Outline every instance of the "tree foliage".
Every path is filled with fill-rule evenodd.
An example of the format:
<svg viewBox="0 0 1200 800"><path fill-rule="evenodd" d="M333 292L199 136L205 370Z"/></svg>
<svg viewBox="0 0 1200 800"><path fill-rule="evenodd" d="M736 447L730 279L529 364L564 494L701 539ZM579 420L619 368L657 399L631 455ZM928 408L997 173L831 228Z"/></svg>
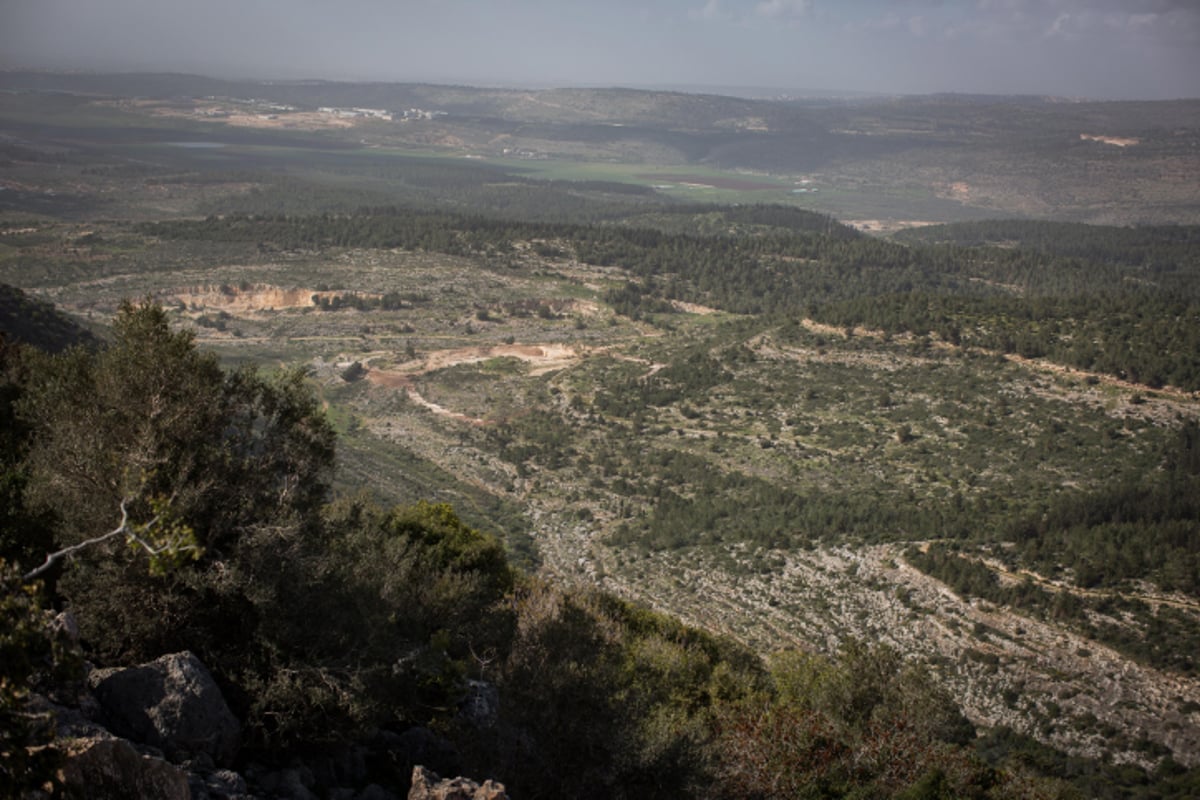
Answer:
<svg viewBox="0 0 1200 800"><path fill-rule="evenodd" d="M32 691L69 679L78 665L78 655L70 641L53 625L53 614L43 606L40 585L26 582L14 567L0 559L0 793L7 797L19 797L28 792L57 784L56 772L61 756L52 746L55 736L55 720L49 711L32 705Z"/></svg>
<svg viewBox="0 0 1200 800"><path fill-rule="evenodd" d="M726 796L830 798L850 796L881 797L973 798L1021 796L995 772L962 745L974 738L974 729L919 667L905 664L893 650L848 639L835 659L790 651L778 655L772 663L773 694L756 696L720 709L717 727L722 754L720 780Z"/></svg>

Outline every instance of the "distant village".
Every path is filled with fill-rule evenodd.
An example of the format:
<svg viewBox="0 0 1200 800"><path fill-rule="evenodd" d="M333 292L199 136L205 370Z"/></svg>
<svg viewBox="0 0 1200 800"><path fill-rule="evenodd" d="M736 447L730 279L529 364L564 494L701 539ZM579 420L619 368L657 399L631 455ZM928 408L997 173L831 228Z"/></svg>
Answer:
<svg viewBox="0 0 1200 800"><path fill-rule="evenodd" d="M378 121L413 124L449 116L449 111L412 107L402 110L352 106L301 107L260 98L219 96L202 97L179 96L173 102L176 108L187 107L185 113L194 117L241 126L302 129L347 128L362 122L367 123ZM508 146L491 155L520 160L545 160L551 158L548 153L522 146ZM469 159L481 159L485 157L478 153L467 153L462 156Z"/></svg>
<svg viewBox="0 0 1200 800"><path fill-rule="evenodd" d="M390 121L397 120L431 120L439 116L445 116L448 112L435 110L428 110L417 108L410 108L401 112L394 112L383 109L357 108L319 107L318 112L342 118L370 118Z"/></svg>
<svg viewBox="0 0 1200 800"><path fill-rule="evenodd" d="M449 113L444 111L423 109L414 107L398 112L385 109L356 107L318 107L317 113L340 119L375 119L387 121L400 121L431 120ZM255 98L227 98L208 96L203 99L209 101L251 106L258 115L273 120L277 115L301 112L298 107ZM222 109L206 109L197 113L203 116L220 117L229 116L229 112Z"/></svg>

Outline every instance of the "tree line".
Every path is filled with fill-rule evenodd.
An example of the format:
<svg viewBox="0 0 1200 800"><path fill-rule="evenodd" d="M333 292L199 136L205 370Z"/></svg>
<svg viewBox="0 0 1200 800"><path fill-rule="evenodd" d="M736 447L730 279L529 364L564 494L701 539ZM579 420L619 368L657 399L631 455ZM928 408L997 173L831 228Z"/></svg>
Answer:
<svg viewBox="0 0 1200 800"><path fill-rule="evenodd" d="M685 300L744 314L806 316L836 326L864 326L895 334L935 335L952 344L1040 358L1157 387L1200 388L1200 271L1191 227L1166 227L1147 229L1090 228L1050 245L1035 237L1030 246L979 247L950 244L899 244L861 236L819 214L771 207L750 210L735 206L718 212L736 228L733 233L701 234L619 224L578 224L518 221L494 216L386 208L341 215L231 215L203 220L148 223L140 227L145 234L170 238L269 243L278 247L304 249L332 247L401 248L468 256L510 255L516 242L552 242L554 251L590 264L624 268L638 283L612 290L607 297L620 312L636 317L668 311L662 301ZM1100 245L1083 235L1095 233Z"/></svg>

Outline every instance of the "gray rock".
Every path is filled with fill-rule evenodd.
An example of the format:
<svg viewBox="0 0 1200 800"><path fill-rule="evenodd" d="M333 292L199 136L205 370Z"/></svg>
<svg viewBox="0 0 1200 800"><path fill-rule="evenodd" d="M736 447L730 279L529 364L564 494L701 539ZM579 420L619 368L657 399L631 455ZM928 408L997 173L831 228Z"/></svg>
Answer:
<svg viewBox="0 0 1200 800"><path fill-rule="evenodd" d="M438 775L421 766L415 766L412 775L412 783L407 800L508 800L504 785L488 779L482 785L465 778L440 779Z"/></svg>
<svg viewBox="0 0 1200 800"><path fill-rule="evenodd" d="M204 785L210 796L214 798L230 798L247 796L248 792L247 785L241 776L230 770L221 769L204 776Z"/></svg>
<svg viewBox="0 0 1200 800"><path fill-rule="evenodd" d="M118 735L162 749L171 760L180 761L203 754L209 757L218 765L232 764L239 745L240 726L205 666L190 651L161 657L153 662L129 669L95 671L88 678L110 730Z"/></svg>
<svg viewBox="0 0 1200 800"><path fill-rule="evenodd" d="M187 773L164 760L138 752L130 742L115 738L75 739L66 746L62 773L65 796L98 800L128 800L140 798L159 800L192 800Z"/></svg>

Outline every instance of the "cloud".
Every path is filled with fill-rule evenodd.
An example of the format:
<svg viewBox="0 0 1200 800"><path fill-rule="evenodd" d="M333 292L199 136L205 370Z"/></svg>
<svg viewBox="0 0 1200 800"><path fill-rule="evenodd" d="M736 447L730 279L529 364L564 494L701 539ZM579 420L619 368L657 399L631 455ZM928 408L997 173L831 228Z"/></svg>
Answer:
<svg viewBox="0 0 1200 800"><path fill-rule="evenodd" d="M1030 34L1035 26L1040 27L1043 38L1103 45L1123 45L1179 47L1200 45L1200 3L1171 0L1127 0L1119 3L1108 0L1086 3L1075 0L1046 0L1035 6L1025 3L1026 8L1012 15L996 14L981 19L991 23L993 31L1000 36L1015 37Z"/></svg>
<svg viewBox="0 0 1200 800"><path fill-rule="evenodd" d="M860 21L847 23L844 27L847 32L869 32L890 33L903 30L918 38L924 37L930 33L935 24L925 15L903 16L893 11L885 14ZM899 0L903 4L908 5L927 4L924 0Z"/></svg>
<svg viewBox="0 0 1200 800"><path fill-rule="evenodd" d="M704 6L699 8L688 8L688 18L708 21L724 19L728 16L721 6L720 0L708 0Z"/></svg>
<svg viewBox="0 0 1200 800"><path fill-rule="evenodd" d="M1064 30L1070 21L1071 17L1069 13L1064 12L1060 14L1046 30L1044 35L1048 38L1064 35Z"/></svg>
<svg viewBox="0 0 1200 800"><path fill-rule="evenodd" d="M897 30L903 24L903 20L897 13L890 12L881 16L868 18L860 22L851 22L846 25L846 30L851 32L860 31L877 31L888 32Z"/></svg>
<svg viewBox="0 0 1200 800"><path fill-rule="evenodd" d="M755 15L771 18L799 18L808 16L812 9L812 0L764 0L755 6Z"/></svg>

